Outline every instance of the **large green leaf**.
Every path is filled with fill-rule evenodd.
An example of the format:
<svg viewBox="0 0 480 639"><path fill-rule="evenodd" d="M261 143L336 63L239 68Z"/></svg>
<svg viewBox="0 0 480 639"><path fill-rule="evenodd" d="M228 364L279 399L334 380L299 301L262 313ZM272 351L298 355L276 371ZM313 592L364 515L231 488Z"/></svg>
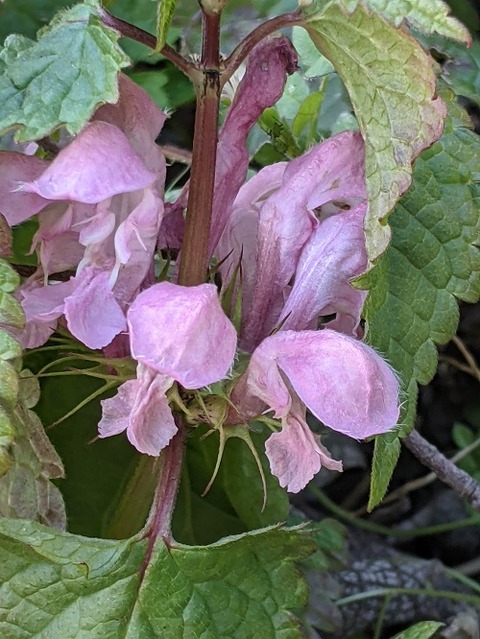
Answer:
<svg viewBox="0 0 480 639"><path fill-rule="evenodd" d="M117 44L118 34L102 25L98 12L98 2L94 0L87 1L57 15L50 25L41 31L37 43L21 35L12 35L7 38L3 49L0 53L0 131L18 127L16 134L17 141L35 140L45 136L64 125L70 133L76 133L83 127L98 106L106 102L115 103L118 98L117 75L119 70L129 64L129 60Z"/></svg>
<svg viewBox="0 0 480 639"><path fill-rule="evenodd" d="M303 529L272 528L225 539L209 547L167 546L159 539L150 556L147 552L147 541L137 538L121 541L90 539L59 532L25 521L1 520L0 525L0 583L0 634L3 639L23 639L43 637L50 639L180 639L184 637L228 637L273 639L302 637L298 621L291 613L306 604L307 588L293 563L316 550L311 535Z"/></svg>
<svg viewBox="0 0 480 639"><path fill-rule="evenodd" d="M58 484L66 503L69 531L88 536L116 536L116 532L111 530L112 517L118 507L129 480L133 476L141 456L128 442L123 435L106 439L97 439L97 426L102 414L98 397L82 407L56 426L47 431L52 442L62 459L66 470L66 477ZM44 424L48 427L74 409L91 394L101 388L101 381L89 377L50 377L42 381L42 390L39 402L35 409ZM137 529L144 525L142 520Z"/></svg>
<svg viewBox="0 0 480 639"><path fill-rule="evenodd" d="M411 165L416 156L438 138L442 131L445 106L435 95L435 78L430 57L404 28L394 26L360 3L350 14L339 0L326 3L317 1L305 11L302 23L320 52L330 60L345 84L365 140L365 167L369 205L366 221L367 247L370 260L377 258L388 246L390 231L386 221L387 216L411 182Z"/></svg>
<svg viewBox="0 0 480 639"><path fill-rule="evenodd" d="M480 252L478 248L480 235L480 138L468 129L462 112L452 104L444 135L437 143L419 157L415 165L412 187L400 202L391 218L392 244L382 257L378 266L361 280L370 289L365 308L368 329L367 340L381 352L399 373L403 387L403 403L401 419L401 433L407 433L413 426L418 383L427 384L435 373L437 362L436 344L446 343L455 333L458 320L457 298L469 302L476 302L480 295ZM396 461L397 445L390 434L377 438L370 506L374 506L383 497Z"/></svg>
<svg viewBox="0 0 480 639"><path fill-rule="evenodd" d="M227 440L221 464L216 478L207 494L202 495L213 474L218 455L219 439L217 433L204 439L197 432L188 439L181 489L175 512L173 531L175 538L183 543L196 544L212 543L222 537L276 524L287 519L289 508L288 498L284 489L280 487L276 478L272 476L264 450L265 434L251 433L251 439L261 463L266 482L266 493L267 497L264 510L262 508L264 496L259 469L246 442L238 437L231 437Z"/></svg>

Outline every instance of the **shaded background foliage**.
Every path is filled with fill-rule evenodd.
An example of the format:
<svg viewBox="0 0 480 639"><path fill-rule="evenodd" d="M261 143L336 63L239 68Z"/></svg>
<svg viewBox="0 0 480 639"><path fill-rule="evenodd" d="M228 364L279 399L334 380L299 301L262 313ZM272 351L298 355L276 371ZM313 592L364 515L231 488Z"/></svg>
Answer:
<svg viewBox="0 0 480 639"><path fill-rule="evenodd" d="M57 482L66 500L70 531L90 536L108 536L110 519L121 499L123 486L139 462L139 456L122 438L94 441L99 414L99 404L92 402L47 432L66 467L66 479ZM403 451L389 489L399 491L399 498L378 509L366 520L374 532L377 524L402 530L432 527L432 535L413 535L396 546L412 555L427 559L435 558L452 567L465 563L464 574L479 576L480 523L461 524L471 516L470 510L436 481L412 490L414 481L426 472L407 451ZM328 67L311 71L303 56L303 74L290 78L286 94L276 106L263 115L249 140L256 168L271 162L299 156L312 142L357 125L346 92L337 75ZM208 497L199 498L215 464L216 442L198 444L199 438L191 438L175 523L176 538L184 543L209 544L225 534L276 523L279 508L287 516L288 505L271 480L269 506L277 510L254 515L250 505L237 498L238 490L256 471L245 456L239 476L220 475ZM480 439L479 372L455 343L441 348L439 369L433 383L420 390L418 424L425 436L448 455L472 445ZM192 90L187 80L167 61L134 42L124 41L123 46L135 64L127 73L148 91L158 105L173 112L159 143L190 149L194 110ZM346 472L334 481L325 472L316 483L327 497L355 516L352 520L339 511L333 513L354 527L356 518L363 517L368 488L368 469L373 446L350 444L332 436L328 446L345 460ZM460 97L476 125L479 121L480 45L476 41L470 51L437 38L424 43L432 48L443 70L442 77ZM229 0L225 17L226 28L222 33L223 53L228 54L238 40L263 18L295 8L296 3L286 0L249 3L239 0ZM13 31L33 37L38 28L47 23L60 6L72 3L20 0L0 5L0 40ZM57 421L99 386L92 380L71 377L60 398L55 389L55 378L43 380L41 399L35 409L46 426ZM199 51L199 14L192 19L190 0L180 0L168 41L184 51ZM150 0L113 0L109 6L116 14L151 32L155 31L155 3ZM462 304L458 337L475 360L480 360L480 307ZM314 519L331 513L331 501L319 502L315 486L295 500L295 506ZM467 0L450 0L451 7L477 37L480 27L477 5ZM463 457L461 464L472 476L480 477L480 448ZM390 636L399 622L394 606L383 619L383 636ZM34 231L33 222L16 232L16 247L26 246ZM170 189L182 181L183 164L172 165L169 170ZM35 371L49 362L48 357L33 356L24 363ZM333 527L329 546L341 555L341 533ZM243 458L242 441L227 447L227 457ZM363 630L358 628L355 637L371 637L372 622ZM23 257L19 249L13 258L17 264L32 263ZM357 545L351 544L351 562L359 558ZM313 589L319 600L331 587L322 583L323 595ZM191 484L190 476L201 477L200 486ZM452 531L439 533L443 524L451 524ZM257 434L257 448L262 451L262 434ZM389 556L384 543L376 551ZM406 625L415 619L406 616Z"/></svg>

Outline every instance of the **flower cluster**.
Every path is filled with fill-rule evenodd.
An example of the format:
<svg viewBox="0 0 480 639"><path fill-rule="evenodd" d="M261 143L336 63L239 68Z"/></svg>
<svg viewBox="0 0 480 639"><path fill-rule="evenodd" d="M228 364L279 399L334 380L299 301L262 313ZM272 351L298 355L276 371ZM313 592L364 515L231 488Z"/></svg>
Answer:
<svg viewBox="0 0 480 639"><path fill-rule="evenodd" d="M155 283L154 257L158 248L181 248L188 183L174 204L164 205L165 160L155 140L166 118L138 85L120 75L120 99L116 105L103 105L84 129L50 160L16 152L0 153L1 211L12 227L37 214L38 226L31 249L38 251L39 267L19 291L28 326L19 337L27 349L45 343L61 321L77 339L92 349L104 349L112 356L130 355L137 363L137 376L121 385L115 396L104 401L99 431L102 438L125 431L132 444L143 453L157 456L178 430L167 392L175 385L192 392L222 380L228 405L221 426L247 424L272 411L276 428L265 444L271 468L281 485L294 492L303 488L321 466L341 470L341 463L332 459L305 421L307 408L327 426L358 439L393 429L398 419L398 384L394 372L375 351L362 342L361 319L365 294L350 283L367 268L363 225L366 206L362 138L358 132L345 132L321 143L298 159L266 167L244 184L249 162L246 137L263 110L276 102L282 93L286 75L296 67L295 53L287 40L278 37L254 49L219 136L209 254L217 260L222 281L222 293L231 288L242 301L238 332L222 308L217 287L208 283L192 287L179 286L174 280ZM247 369L237 374L235 364L238 351L249 357ZM59 281L52 275L72 271L69 281Z"/></svg>

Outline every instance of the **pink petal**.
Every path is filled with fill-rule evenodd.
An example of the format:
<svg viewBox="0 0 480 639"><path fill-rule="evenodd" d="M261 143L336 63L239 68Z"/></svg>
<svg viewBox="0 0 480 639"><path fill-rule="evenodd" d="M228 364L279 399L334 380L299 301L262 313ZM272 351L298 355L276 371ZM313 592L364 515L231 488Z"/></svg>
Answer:
<svg viewBox="0 0 480 639"><path fill-rule="evenodd" d="M37 179L45 170L48 166L48 162L39 158L28 156L15 152L0 152L0 211L6 218L10 226L19 224L36 214L49 204L48 200L34 193L27 193L18 189L21 183Z"/></svg>
<svg viewBox="0 0 480 639"><path fill-rule="evenodd" d="M102 407L102 418L99 424L99 437L103 438L115 435L126 430L129 441L142 453L157 457L163 448L165 448L178 430L176 425L165 394L174 381L166 376L159 375L145 367L139 365L137 369L137 379L128 381L118 388L117 396L101 401Z"/></svg>
<svg viewBox="0 0 480 639"><path fill-rule="evenodd" d="M265 339L253 354L247 372L249 391L261 399L275 411L276 417L284 417L289 413L291 405L291 392L286 380L306 406L326 425L332 429L358 439L389 431L396 425L399 416L398 381L392 369L373 349L361 342L343 334L327 329L320 331L282 331Z"/></svg>
<svg viewBox="0 0 480 639"><path fill-rule="evenodd" d="M204 284L193 287L185 287L165 282L161 282L138 295L127 314L130 335L132 356L140 362L163 374L170 376L189 389L196 389L222 379L227 373L233 362L236 348L236 331L224 313L220 305L216 287L210 284Z"/></svg>
<svg viewBox="0 0 480 639"><path fill-rule="evenodd" d="M79 135L66 147L58 155L38 179L22 184L22 191L29 193L35 193L47 199L56 200L69 200L92 204L98 203L116 194L129 192L141 189L154 182L157 176L148 170L133 149L124 134L114 126L103 122L93 122L85 127Z"/></svg>
<svg viewBox="0 0 480 639"><path fill-rule="evenodd" d="M299 331L308 328L318 316L336 313L338 317L328 326L356 336L366 295L365 291L354 289L349 281L364 272L367 265L367 259L365 246L364 221L366 205L360 205L355 209L337 214L324 220L314 232L304 247L300 257L295 275L295 282L278 321L283 330L291 329Z"/></svg>
<svg viewBox="0 0 480 639"><path fill-rule="evenodd" d="M75 290L65 301L65 315L69 329L73 335L90 348L99 349L109 344L117 334L126 329L126 322L124 314L117 302L109 286L109 273L103 271L99 272L92 268L85 268L73 280L75 284Z"/></svg>
<svg viewBox="0 0 480 639"><path fill-rule="evenodd" d="M332 459L326 449L311 431L305 419L305 411L297 400L297 406L285 418L282 422L282 430L271 435L266 442L265 447L272 474L278 478L280 485L292 493L296 493L303 489L306 485L319 471L322 466L332 470L342 471L342 463Z"/></svg>
<svg viewBox="0 0 480 639"><path fill-rule="evenodd" d="M366 198L363 169L363 140L358 132L346 131L325 141L304 155L290 162L283 175L283 186L268 198L260 210L256 254L257 273L251 311L242 333L248 350L252 350L261 340L273 330L279 320L271 310L278 307L278 303L295 271L303 247L318 224L314 212L319 207L329 204L335 206L343 202L357 204Z"/></svg>
<svg viewBox="0 0 480 639"><path fill-rule="evenodd" d="M165 158L160 148L155 142L166 120L166 114L162 111L158 107L144 90L136 83L121 72L118 76L119 84L119 101L115 104L106 104L96 111L93 120L106 122L115 126L123 132L135 151L143 160L145 166L157 176L157 180L163 185L165 180L166 166Z"/></svg>

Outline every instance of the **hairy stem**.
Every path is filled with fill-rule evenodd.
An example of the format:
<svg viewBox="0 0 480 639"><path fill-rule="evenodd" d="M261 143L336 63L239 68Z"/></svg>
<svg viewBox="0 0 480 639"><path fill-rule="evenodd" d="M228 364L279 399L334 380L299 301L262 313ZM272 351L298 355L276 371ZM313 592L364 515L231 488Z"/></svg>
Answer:
<svg viewBox="0 0 480 639"><path fill-rule="evenodd" d="M99 10L100 16L104 25L113 29L120 33L122 36L127 37L144 45L154 50L156 47L156 38L151 34L133 25L114 16L103 8ZM196 71L196 65L188 61L179 54L171 47L166 43L159 53L179 68L186 76L191 77Z"/></svg>
<svg viewBox="0 0 480 639"><path fill-rule="evenodd" d="M178 431L169 444L162 452L160 458L161 467L157 480L157 486L150 514L144 530L144 535L149 541L141 572L142 577L147 568L157 539L161 538L165 544L171 545L173 541L171 529L171 524L181 477L186 430L181 419L177 417Z"/></svg>

